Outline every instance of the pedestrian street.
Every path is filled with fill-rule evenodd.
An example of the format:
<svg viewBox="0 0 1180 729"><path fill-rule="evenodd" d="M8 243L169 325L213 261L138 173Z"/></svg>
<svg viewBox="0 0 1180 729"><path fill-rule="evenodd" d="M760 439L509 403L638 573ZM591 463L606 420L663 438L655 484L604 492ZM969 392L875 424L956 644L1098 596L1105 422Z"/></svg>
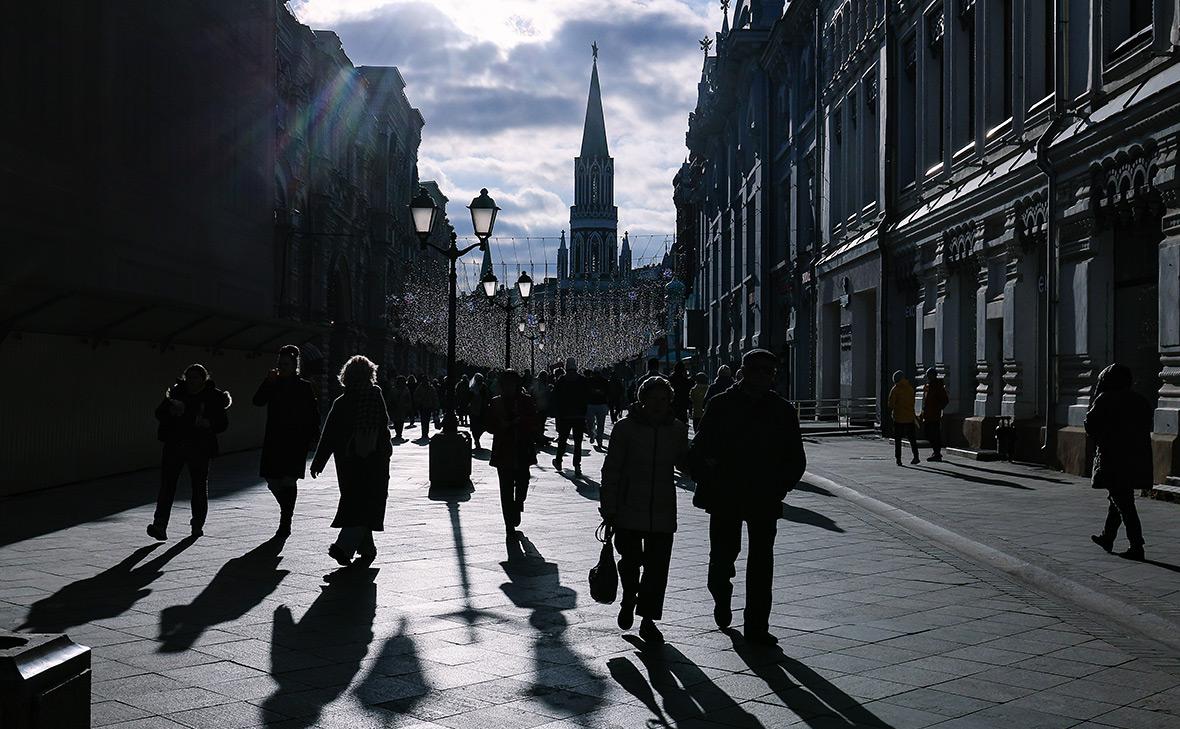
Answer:
<svg viewBox="0 0 1180 729"><path fill-rule="evenodd" d="M988 531L1012 543L1037 536L1017 523L1005 534L988 525L988 506L970 523L971 498L994 505L997 497L1036 495L1042 504L1094 496L1078 482L1048 483L1044 471L1003 465L1010 488L893 466L885 440L840 438L806 442L812 471L786 501L776 544L772 630L781 641L775 649L746 644L737 630L717 630L704 580L708 551L707 517L690 505L692 482L681 479L679 518L663 620L666 645L654 649L615 625L617 606L591 601L586 575L599 556L594 534L602 452L584 447L583 478L555 474L542 452L517 538L507 542L493 472L477 450L471 491L431 492L427 485L427 446L411 440L395 445L385 531L377 535L378 554L371 566L340 568L326 554L337 496L332 465L319 479L303 481L292 534L283 544L272 539L278 507L257 476L257 450L222 456L213 463L210 516L203 537L155 543L142 532L150 518L159 472L150 470L6 499L0 504L0 614L4 627L29 632L64 632L93 651L92 726L145 727L647 727L1171 727L1180 713L1180 682L1175 653L985 561L977 560L855 498L858 487L882 504L899 496L906 476L909 502L925 502L921 517L971 535ZM1154 605L1180 596L1180 577L1165 564L1131 564L1082 543L1087 560L1074 568L1092 574L1095 591L1122 573L1134 596L1152 588ZM1161 525L1171 505L1141 501L1145 524ZM978 477L980 464L951 462L939 467ZM1046 527L1035 550L1049 552L1056 530ZM741 606L743 564L739 561L734 604ZM178 524L188 503L184 484L176 507Z"/></svg>

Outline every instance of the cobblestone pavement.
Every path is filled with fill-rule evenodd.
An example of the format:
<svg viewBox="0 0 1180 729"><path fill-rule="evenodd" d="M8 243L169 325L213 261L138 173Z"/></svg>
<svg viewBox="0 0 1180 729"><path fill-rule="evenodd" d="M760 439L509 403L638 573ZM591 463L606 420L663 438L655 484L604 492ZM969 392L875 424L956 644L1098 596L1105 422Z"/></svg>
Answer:
<svg viewBox="0 0 1180 729"><path fill-rule="evenodd" d="M655 651L615 628L615 608L590 601L585 575L596 559L598 451L584 457L585 479L556 475L543 454L524 516L520 551L509 558L493 474L480 451L471 493L433 494L427 490L427 447L414 441L396 445L386 527L372 568L339 570L325 552L336 501L334 471L302 484L294 534L283 545L270 541L278 509L256 474L257 452L224 456L214 464L211 514L203 539L182 540L187 508L179 502L168 542L156 545L145 535L157 474L148 471L0 501L0 626L46 632L63 631L93 650L93 724L125 727L473 727L897 727L1127 727L1180 727L1180 678L1176 652L1150 635L1151 620L1172 622L1180 578L1165 556L1174 552L1175 505L1140 502L1154 563L1134 564L1100 552L1087 538L1101 519L1102 499L1079 480L1028 467L954 462L931 467L895 468L890 446L879 440L842 438L807 444L814 475L788 498L777 541L774 631L783 639L779 649L756 648L714 627L704 577L708 551L705 515L692 508L686 482L665 613L666 646ZM1147 622L1116 622L1101 610L1137 604ZM1062 584L1046 584L1043 573L1060 576Z"/></svg>

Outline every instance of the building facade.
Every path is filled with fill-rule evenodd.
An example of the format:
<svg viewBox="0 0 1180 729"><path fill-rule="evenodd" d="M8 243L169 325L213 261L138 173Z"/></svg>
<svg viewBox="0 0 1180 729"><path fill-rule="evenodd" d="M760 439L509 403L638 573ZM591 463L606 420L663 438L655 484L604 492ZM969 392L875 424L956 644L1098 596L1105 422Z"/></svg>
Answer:
<svg viewBox="0 0 1180 729"><path fill-rule="evenodd" d="M1180 474L1177 434L1180 411L1180 242L1177 237L1176 147L1180 124L1180 14L1176 0L997 0L884 1L791 3L774 20L766 52L742 62L751 76L757 66L770 71L770 97L784 100L744 127L767 126L781 151L770 205L780 210L753 246L772 253L781 245L790 280L752 303L786 314L783 353L794 373L789 392L799 400L875 398L879 423L889 426L879 407L895 369L916 377L932 367L946 380L952 398L943 424L949 441L974 450L993 448L996 422L1010 417L1018 429L1017 456L1039 459L1046 440L1049 458L1073 473L1085 472L1091 450L1082 426L1098 371L1115 360L1131 366L1139 389L1155 406L1154 443L1156 482ZM677 210L704 212L728 202L707 171L742 153L742 142L719 127L700 135L700 116L727 81L739 97L721 108L740 109L762 98L734 79L712 75L689 122L690 159L675 181ZM719 264L704 224L688 246L698 247L693 296L706 315L722 303L711 295L715 269L723 272L739 258L727 247ZM705 70L732 65L745 11L753 18L766 4L739 2ZM807 47L819 38L818 105L797 104L811 92ZM805 242L805 209L818 213L819 238ZM707 346L713 352L733 341L710 327ZM815 376L801 377L800 351ZM800 347L799 324L813 328Z"/></svg>
<svg viewBox="0 0 1180 729"><path fill-rule="evenodd" d="M386 314L385 297L419 255L406 210L417 185L416 160L423 118L406 100L402 78L395 68L355 68L330 31L311 31L276 0L178 6L163 14L154 2L126 2L26 4L12 18L31 30L6 48L0 78L6 98L31 100L11 107L0 119L3 198L0 285L0 377L20 384L5 402L0 431L20 436L0 439L0 460L6 463L0 493L10 493L154 465L159 457L152 411L166 388L191 362L207 363L217 383L235 396L223 450L251 448L261 442L264 411L249 402L277 347L291 342L303 346L305 370L329 397L333 372L348 354L365 353L389 368L408 356Z"/></svg>

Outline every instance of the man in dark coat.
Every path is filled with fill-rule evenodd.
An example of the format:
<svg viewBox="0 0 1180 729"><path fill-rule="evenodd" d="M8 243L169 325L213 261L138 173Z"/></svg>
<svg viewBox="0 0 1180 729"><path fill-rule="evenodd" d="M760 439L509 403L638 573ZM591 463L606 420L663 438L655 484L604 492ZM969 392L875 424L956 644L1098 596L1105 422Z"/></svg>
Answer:
<svg viewBox="0 0 1180 729"><path fill-rule="evenodd" d="M773 549L783 500L805 472L806 461L796 409L772 389L778 359L768 350L753 349L743 356L741 383L715 396L707 405L692 447L692 473L698 484L693 503L710 513L710 551L707 585L715 600L714 615L718 627L727 628L732 621L731 603L735 565L741 546L742 522L746 524L748 536L744 633L748 641L769 646L778 641L768 630L772 599Z"/></svg>
<svg viewBox="0 0 1180 729"><path fill-rule="evenodd" d="M1094 399L1084 421L1085 430L1096 442L1092 473L1092 488L1107 490L1109 504L1106 522L1102 533L1091 537L1093 541L1110 553L1120 525L1125 523L1130 548L1120 556L1138 560L1144 560L1144 541L1141 525L1134 501L1134 490L1150 489L1153 482L1153 461L1150 436L1153 425L1153 410L1146 398L1132 390L1133 377L1129 367L1115 363L1104 369L1098 377Z"/></svg>
<svg viewBox="0 0 1180 729"><path fill-rule="evenodd" d="M705 399L706 406L713 397L729 389L734 383L729 365L722 365L718 369L715 379L709 386L706 392Z"/></svg>
<svg viewBox="0 0 1180 729"><path fill-rule="evenodd" d="M942 445L941 423L943 411L949 402L949 394L942 379L938 377L937 370L933 367L926 370L926 383L924 391L920 418L926 438L930 442L933 453L927 460L931 462L939 462L943 460L941 455Z"/></svg>
<svg viewBox="0 0 1180 729"><path fill-rule="evenodd" d="M191 535L201 537L208 510L208 480L210 460L219 453L217 436L229 427L226 411L232 402L231 394L220 389L210 380L207 369L199 364L193 364L186 369L182 380L178 380L167 392L165 398L155 410L158 425L158 438L163 444L160 488L153 522L147 527L147 533L155 539L164 540L177 485L181 471L187 466L191 483Z"/></svg>
<svg viewBox="0 0 1180 729"><path fill-rule="evenodd" d="M270 370L253 397L254 406L267 407L267 418L259 473L266 481L280 508L280 522L276 536L284 538L290 535L292 518L297 498L297 480L304 478L307 456L319 432L320 418L318 404L310 383L299 376L300 349L294 345L285 345L279 351L275 368Z"/></svg>
<svg viewBox="0 0 1180 729"><path fill-rule="evenodd" d="M533 397L523 390L519 373L508 369L500 375L501 394L492 399L488 408L487 427L494 437L489 464L497 470L502 511L507 533L511 536L520 524L530 480L530 466L536 465L536 445L541 425Z"/></svg>
<svg viewBox="0 0 1180 729"><path fill-rule="evenodd" d="M577 372L577 363L572 357L566 361L564 373L555 385L553 394L558 438L558 443L553 465L559 473L562 469L562 461L572 432L573 438L573 462L575 474L580 475L581 449L588 406L589 390L586 379Z"/></svg>

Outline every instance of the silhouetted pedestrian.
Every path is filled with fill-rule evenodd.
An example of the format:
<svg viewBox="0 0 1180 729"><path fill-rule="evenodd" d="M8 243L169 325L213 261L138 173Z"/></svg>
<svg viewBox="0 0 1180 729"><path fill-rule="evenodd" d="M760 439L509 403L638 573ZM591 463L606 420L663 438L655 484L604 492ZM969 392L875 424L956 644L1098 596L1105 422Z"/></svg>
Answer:
<svg viewBox="0 0 1180 729"><path fill-rule="evenodd" d="M669 379L674 391L674 397L672 405L672 413L675 418L686 424L690 422L689 417L692 402L690 393L695 383L693 378L689 375L683 362L677 362Z"/></svg>
<svg viewBox="0 0 1180 729"><path fill-rule="evenodd" d="M920 463L919 455L915 432L915 394L914 389L902 371L898 370L893 375L894 384L889 393L887 403L893 422L894 432L895 458L897 465L901 466L902 438L907 438L910 444L913 456L910 464L916 464Z"/></svg>
<svg viewBox="0 0 1180 729"><path fill-rule="evenodd" d="M472 377L469 383L470 397L468 405L470 422L470 429L475 449L482 449L480 441L483 435L487 430L487 418L488 410L492 397L488 386L482 373L476 372Z"/></svg>
<svg viewBox="0 0 1180 729"><path fill-rule="evenodd" d="M538 415L539 422L537 434L537 442L539 446L550 440L545 434L547 420L551 409L551 402L552 390L549 373L543 370L537 374L527 389L533 397Z"/></svg>
<svg viewBox="0 0 1180 729"><path fill-rule="evenodd" d="M690 391L691 415L694 434L698 430L700 420L703 415L705 407L705 400L709 387L707 375L703 372L698 372L695 376L695 383Z"/></svg>
<svg viewBox="0 0 1180 729"><path fill-rule="evenodd" d="M610 411L610 415L612 424L616 422L623 415L624 401L626 390L624 382L621 376L617 373L610 377L608 388L608 400Z"/></svg>
<svg viewBox="0 0 1180 729"><path fill-rule="evenodd" d="M305 477L307 457L319 432L320 420L319 407L310 383L299 376L300 350L296 345L285 345L279 350L275 368L270 370L253 397L253 405L267 408L267 417L259 473L266 481L280 508L280 519L276 536L284 538L290 535L293 514L297 498L297 480Z"/></svg>
<svg viewBox="0 0 1180 729"><path fill-rule="evenodd" d="M657 357L652 357L647 360L645 373L638 377L633 385L633 389L629 392L629 396L625 407L629 411L633 409L638 409L638 392L644 381L651 377L658 377L662 376L660 372L660 361Z"/></svg>
<svg viewBox="0 0 1180 729"><path fill-rule="evenodd" d="M1134 490L1151 489L1154 480L1151 435L1153 424L1153 409L1147 399L1133 390L1133 374L1127 366L1116 363L1105 368L1098 377L1094 399L1084 421L1085 431L1096 440L1092 471L1092 488L1107 490L1109 503L1107 519L1101 534L1091 536L1092 540L1108 552L1113 551L1113 544L1121 524L1125 524L1130 548L1120 555L1137 561L1145 558L1142 528L1134 501Z"/></svg>
<svg viewBox="0 0 1180 729"><path fill-rule="evenodd" d="M460 376L459 380L455 385L455 405L457 418L460 425L468 423L469 414L469 406L471 398L470 383L468 378Z"/></svg>
<svg viewBox="0 0 1180 729"><path fill-rule="evenodd" d="M232 402L231 394L217 388L204 365L191 364L180 379L167 390L165 398L155 410L158 425L158 438L163 444L160 487L153 521L147 528L147 533L155 539L164 540L180 474L183 468L188 467L191 486L191 535L201 537L208 512L208 479L211 459L219 453L218 435L228 428L227 410Z"/></svg>
<svg viewBox="0 0 1180 729"><path fill-rule="evenodd" d="M392 452L388 423L388 412L380 389L376 384L376 365L364 356L355 355L346 362L337 377L345 391L333 403L324 425L323 432L311 466L312 479L318 477L330 457L334 457L340 498L337 512L331 526L340 529L339 538L328 548L328 554L341 565L349 565L356 554L366 566L375 559L377 552L373 537L373 531L382 531L388 491L389 463Z"/></svg>
<svg viewBox="0 0 1180 729"><path fill-rule="evenodd" d="M520 523L530 481L530 466L536 464L536 442L540 421L533 398L522 388L520 374L510 369L500 374L501 394L492 399L488 411L488 428L494 437L489 464L498 470L501 506L506 530L511 535Z"/></svg>
<svg viewBox="0 0 1180 729"><path fill-rule="evenodd" d="M412 398L414 409L420 419L421 429L420 439L429 440L430 425L433 411L438 408L439 402L438 392L433 384L429 379L424 377L419 382L418 387L414 390Z"/></svg>
<svg viewBox="0 0 1180 729"><path fill-rule="evenodd" d="M386 403L397 441L402 441L404 427L407 419L412 417L413 411L413 403L412 394L405 376L399 375L395 379L389 393L386 397Z"/></svg>
<svg viewBox="0 0 1180 729"><path fill-rule="evenodd" d="M938 377L937 370L933 367L926 370L926 379L922 404L921 421L925 437L931 445L933 453L927 460L935 463L942 461L942 412L949 402L949 396L943 380Z"/></svg>
<svg viewBox="0 0 1180 729"><path fill-rule="evenodd" d="M778 639L768 631L772 597L774 544L784 496L797 485L807 466L797 414L794 406L771 389L778 364L775 355L764 349L753 349L743 355L741 383L714 397L707 405L692 447L692 472L698 486L692 502L710 513L710 546L708 586L714 600L714 617L718 627L727 628L732 621L731 602L736 560L740 552L742 524L746 524L748 539L744 633L747 640L761 644L776 644Z"/></svg>
<svg viewBox="0 0 1180 729"><path fill-rule="evenodd" d="M587 383L587 400L586 431L596 443L598 447L602 448L605 435L606 420L609 413L609 383L602 373L597 371L593 371L586 377Z"/></svg>
<svg viewBox="0 0 1180 729"><path fill-rule="evenodd" d="M731 369L728 365L721 365L718 369L714 380L709 386L706 392L704 402L706 406L715 396L727 390L734 384L734 380Z"/></svg>
<svg viewBox="0 0 1180 729"><path fill-rule="evenodd" d="M676 490L673 468L686 465L688 450L687 426L672 416L673 387L665 377L649 377L638 391L639 405L615 425L602 471L600 511L604 519L614 530L614 543L619 555L618 568L623 592L617 622L621 629L630 630L636 611L642 618L639 635L647 644L661 644L664 638L654 622L661 620L676 522Z"/></svg>
<svg viewBox="0 0 1180 729"><path fill-rule="evenodd" d="M552 464L559 473L562 469L562 462L571 433L573 438L573 464L576 475L581 475L581 446L584 434L586 414L588 405L588 386L585 378L577 372L577 364L573 358L568 358L565 364L564 373L556 383L553 395L555 403L558 444Z"/></svg>

